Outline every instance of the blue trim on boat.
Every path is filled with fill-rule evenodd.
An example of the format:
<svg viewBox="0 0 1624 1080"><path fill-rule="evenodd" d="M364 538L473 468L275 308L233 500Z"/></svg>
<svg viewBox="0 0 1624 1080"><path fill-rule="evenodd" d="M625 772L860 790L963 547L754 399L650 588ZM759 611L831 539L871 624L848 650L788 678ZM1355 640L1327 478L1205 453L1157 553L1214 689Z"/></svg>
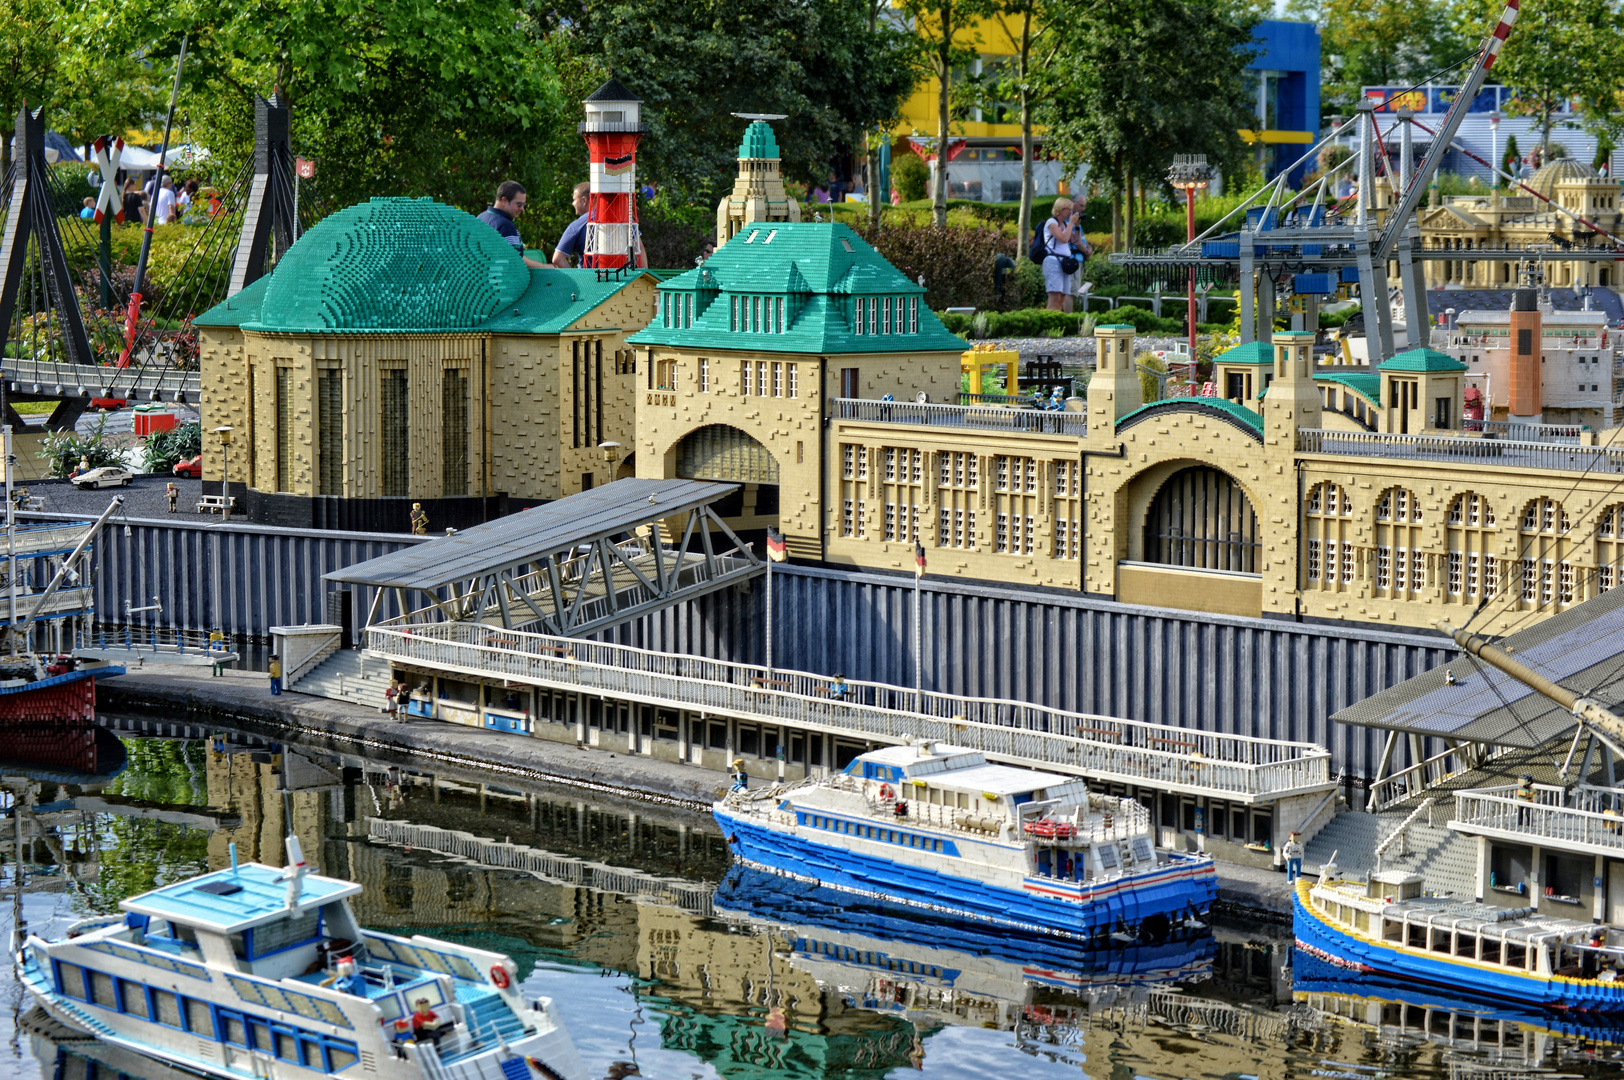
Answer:
<svg viewBox="0 0 1624 1080"><path fill-rule="evenodd" d="M1294 931L1298 947L1351 972L1368 972L1452 989L1466 984L1494 999L1525 1005L1618 1012L1624 1010L1624 983L1519 973L1496 965L1396 948L1344 932L1315 913L1307 901L1308 886L1301 884L1294 894Z"/></svg>
<svg viewBox="0 0 1624 1080"><path fill-rule="evenodd" d="M1005 926L1076 936L1091 936L1121 929L1133 930L1145 919L1157 915L1173 920L1189 914L1205 917L1216 895L1216 874L1210 859L1173 855L1167 865L1094 884L1027 877L1027 889L1013 889L868 854L845 847L819 842L822 835L789 834L716 810L715 815L735 856L748 865L817 882L829 887L937 910L946 910Z"/></svg>
<svg viewBox="0 0 1624 1080"><path fill-rule="evenodd" d="M26 693L77 682L87 678L119 676L126 673L126 668L116 665L109 665L90 669L82 669L12 687L0 687L0 696Z"/></svg>

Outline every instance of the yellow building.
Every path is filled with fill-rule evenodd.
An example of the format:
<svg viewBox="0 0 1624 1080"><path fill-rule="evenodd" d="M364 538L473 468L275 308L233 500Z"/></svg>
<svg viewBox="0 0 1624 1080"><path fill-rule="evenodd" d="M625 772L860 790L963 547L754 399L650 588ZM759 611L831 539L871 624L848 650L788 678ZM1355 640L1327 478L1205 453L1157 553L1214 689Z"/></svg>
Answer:
<svg viewBox="0 0 1624 1080"><path fill-rule="evenodd" d="M624 335L645 323L653 305L653 279L645 274L606 279L593 271L526 268L521 255L492 229L463 211L426 199L373 199L330 216L306 233L272 273L198 318L204 428L231 427L231 442L205 436L204 476L209 481L229 480L253 521L304 526L381 519L383 527L404 522L410 501L433 500L436 524L452 524L461 503L505 496L531 501L561 497L616 477L599 444L632 442L633 360ZM343 500L344 514L323 516L324 498Z"/></svg>

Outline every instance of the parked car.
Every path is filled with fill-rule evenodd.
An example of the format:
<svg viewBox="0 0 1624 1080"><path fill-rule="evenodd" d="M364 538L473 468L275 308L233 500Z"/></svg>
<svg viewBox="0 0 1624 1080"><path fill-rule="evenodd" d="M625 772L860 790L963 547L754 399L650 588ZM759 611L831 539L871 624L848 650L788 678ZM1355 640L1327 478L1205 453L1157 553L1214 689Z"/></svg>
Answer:
<svg viewBox="0 0 1624 1080"><path fill-rule="evenodd" d="M200 478L202 469L201 465L202 455L199 454L176 463L172 468L173 474L180 477Z"/></svg>
<svg viewBox="0 0 1624 1080"><path fill-rule="evenodd" d="M71 482L80 489L126 486L131 482L132 474L124 469L116 466L106 466L92 469L73 478Z"/></svg>

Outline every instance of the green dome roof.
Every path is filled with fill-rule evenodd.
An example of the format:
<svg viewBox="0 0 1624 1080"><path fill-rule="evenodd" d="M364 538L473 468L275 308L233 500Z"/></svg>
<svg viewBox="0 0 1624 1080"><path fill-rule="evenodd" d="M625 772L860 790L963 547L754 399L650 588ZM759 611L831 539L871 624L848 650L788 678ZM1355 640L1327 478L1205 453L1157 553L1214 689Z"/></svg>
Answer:
<svg viewBox="0 0 1624 1080"><path fill-rule="evenodd" d="M331 215L304 234L280 261L265 292L256 329L295 332L352 331L455 331L475 328L524 295L531 277L518 251L489 226L465 211L425 198L375 198Z"/></svg>
<svg viewBox="0 0 1624 1080"><path fill-rule="evenodd" d="M751 123L745 131L738 155L739 159L780 159L780 153L773 131L765 121L758 120Z"/></svg>

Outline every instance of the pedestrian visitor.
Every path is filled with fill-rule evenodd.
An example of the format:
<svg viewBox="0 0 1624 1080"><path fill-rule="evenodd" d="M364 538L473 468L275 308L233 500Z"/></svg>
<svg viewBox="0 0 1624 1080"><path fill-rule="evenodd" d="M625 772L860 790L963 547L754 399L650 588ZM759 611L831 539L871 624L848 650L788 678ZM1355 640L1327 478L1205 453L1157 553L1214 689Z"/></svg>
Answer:
<svg viewBox="0 0 1624 1080"><path fill-rule="evenodd" d="M523 213L527 205L527 193L523 185L513 180L506 180L498 186L493 204L478 216L479 220L491 226L510 244L517 250L528 267L539 268L545 265L524 255L524 245L515 223L516 217Z"/></svg>
<svg viewBox="0 0 1624 1080"><path fill-rule="evenodd" d="M281 663L278 657L273 655L270 660L269 670L270 692L272 696L279 696L282 692L282 677L283 671Z"/></svg>
<svg viewBox="0 0 1624 1080"><path fill-rule="evenodd" d="M174 214L176 199L173 178L165 176L155 199L155 225L164 225L169 223Z"/></svg>
<svg viewBox="0 0 1624 1080"><path fill-rule="evenodd" d="M385 714L398 719L399 703L399 691L397 682L392 679L384 691L385 701L383 708Z"/></svg>
<svg viewBox="0 0 1624 1080"><path fill-rule="evenodd" d="M125 223L144 223L147 197L141 189L138 181L132 178L126 181L122 192L123 212L123 219Z"/></svg>
<svg viewBox="0 0 1624 1080"><path fill-rule="evenodd" d="M166 496L168 503L168 512L172 514L176 513L179 493L176 484L172 481L167 484Z"/></svg>
<svg viewBox="0 0 1624 1080"><path fill-rule="evenodd" d="M86 220L93 220L95 216L95 198L87 196L83 200L82 208L79 214L80 218Z"/></svg>
<svg viewBox="0 0 1624 1080"><path fill-rule="evenodd" d="M584 257L584 252L590 191L590 182L584 182L576 184L572 194L572 204L577 217L565 230L556 247L551 260L554 267L566 269L579 264Z"/></svg>
<svg viewBox="0 0 1624 1080"><path fill-rule="evenodd" d="M1070 198L1062 197L1055 201L1051 216L1042 228L1042 267L1049 310L1072 312L1076 285L1075 276L1081 265L1080 257L1085 253L1086 243L1082 237L1081 212Z"/></svg>
<svg viewBox="0 0 1624 1080"><path fill-rule="evenodd" d="M1303 845L1300 841L1301 833L1293 830L1282 850L1285 861L1288 883L1295 882L1301 875L1302 862L1304 850Z"/></svg>
<svg viewBox="0 0 1624 1080"><path fill-rule="evenodd" d="M199 184L197 180L191 179L186 181L177 194L175 216L176 220L182 220L190 207L199 189Z"/></svg>

